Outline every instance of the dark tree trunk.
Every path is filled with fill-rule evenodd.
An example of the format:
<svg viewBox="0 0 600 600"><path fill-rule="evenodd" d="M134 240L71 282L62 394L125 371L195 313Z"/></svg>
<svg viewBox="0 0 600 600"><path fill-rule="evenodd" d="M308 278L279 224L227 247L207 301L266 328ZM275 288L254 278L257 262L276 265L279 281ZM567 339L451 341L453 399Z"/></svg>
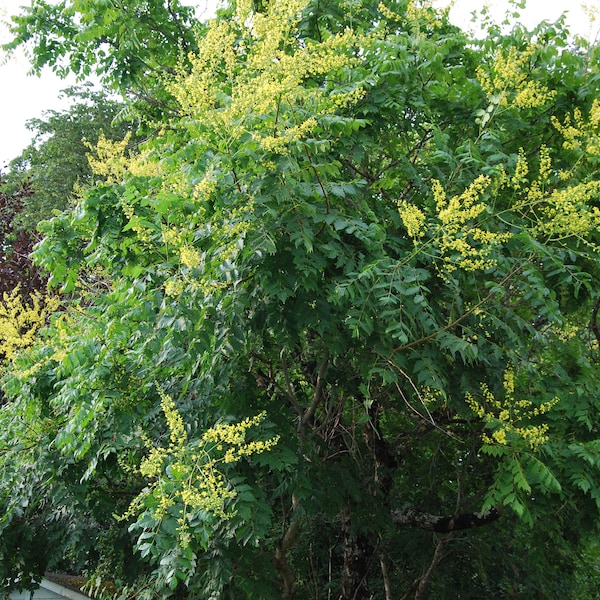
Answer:
<svg viewBox="0 0 600 600"><path fill-rule="evenodd" d="M344 546L342 578L342 600L366 600L370 599L368 580L369 563L374 550L368 538L365 534L354 532L352 528L351 518L346 510L342 515L343 538Z"/></svg>

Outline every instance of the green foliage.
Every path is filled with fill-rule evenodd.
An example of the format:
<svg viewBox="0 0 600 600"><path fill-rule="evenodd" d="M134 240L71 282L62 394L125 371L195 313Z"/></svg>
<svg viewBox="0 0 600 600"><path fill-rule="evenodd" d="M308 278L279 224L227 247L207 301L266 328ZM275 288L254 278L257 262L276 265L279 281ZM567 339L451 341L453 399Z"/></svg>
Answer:
<svg viewBox="0 0 600 600"><path fill-rule="evenodd" d="M118 578L122 597L263 598L324 597L361 598L454 590L462 597L566 597L580 552L587 551L586 576L595 579L593 549L584 533L596 531L600 504L598 421L600 391L596 280L599 274L598 71L585 46L568 45L562 22L506 32L492 26L481 43L468 38L431 7L412 3L273 1L266 7L238 1L198 36L197 50L165 84L180 112L131 157L123 144L100 139L93 165L104 176L84 191L76 207L42 224L36 259L73 301L26 354L16 357L2 383L10 400L0 412L0 493L0 580L36 578L45 564L15 547L13 521L26 511L28 532L42 520L58 523L56 529L137 549L137 563L101 544L92 552L67 535L55 546L75 565ZM252 422L240 444L227 448L224 431ZM428 517L409 522L396 517L409 507ZM205 469L213 463L222 467L212 488Z"/></svg>
<svg viewBox="0 0 600 600"><path fill-rule="evenodd" d="M51 3L43 0L33 0L21 13L12 17L11 30L14 36L13 41L5 47L9 49L27 44L31 54L32 70L38 74L44 66L49 66L62 77L71 71L82 78L94 73L122 90L134 87L149 93L164 72L174 68L180 55L185 55L195 47L192 8L181 5L178 0L163 2L147 2L140 0L117 1L113 0L63 0Z"/></svg>

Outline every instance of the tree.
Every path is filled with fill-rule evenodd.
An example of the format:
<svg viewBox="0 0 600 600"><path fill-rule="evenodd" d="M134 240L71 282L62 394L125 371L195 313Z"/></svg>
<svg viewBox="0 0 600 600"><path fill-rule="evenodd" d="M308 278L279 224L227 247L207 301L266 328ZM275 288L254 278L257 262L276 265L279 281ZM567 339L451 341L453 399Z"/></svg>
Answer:
<svg viewBox="0 0 600 600"><path fill-rule="evenodd" d="M167 85L182 113L134 156L126 156L123 143L102 143L96 163L106 177L85 191L77 207L45 223L35 259L50 271L50 283L75 296L69 310L56 316L36 345L14 358L2 384L11 401L0 411L0 442L3 518L0 522L0 574L2 581L32 583L57 555L73 568L118 577L123 597L259 598L423 598L429 590L464 597L567 597L580 554L591 558L600 502L598 419L598 254L599 74L591 47L569 43L563 20L528 31L517 24L509 33L491 25L486 39L479 43L449 24L444 14L413 2L272 2L263 7L240 1L207 27L187 68ZM45 527L53 545L51 557L16 542L31 539Z"/></svg>
<svg viewBox="0 0 600 600"><path fill-rule="evenodd" d="M159 114L170 110L169 96L164 94L164 76L174 74L177 66L195 47L196 34L200 24L195 20L192 7L184 6L177 0L150 2L142 0L62 0L56 3L43 0L32 0L30 6L24 7L21 13L11 17L10 30L14 37L4 48L9 50L22 46L29 52L33 73L39 73L46 65L61 77L73 72L83 81L93 73L110 87L138 100L141 107L140 112Z"/></svg>
<svg viewBox="0 0 600 600"><path fill-rule="evenodd" d="M101 136L110 140L122 140L132 128L132 124L117 118L124 108L124 104L108 97L105 93L93 90L88 86L67 88L63 94L74 103L67 109L60 111L48 111L42 119L33 119L28 122L28 127L34 134L33 141L20 155L11 161L5 184L7 192L27 185L29 193L13 223L15 229L34 232L39 222L52 216L54 212L61 212L70 205L77 191L91 184L93 174L88 159L91 147L96 147Z"/></svg>
<svg viewBox="0 0 600 600"><path fill-rule="evenodd" d="M16 222L25 202L32 194L31 187L27 181L9 187L5 175L0 171L0 293L12 291L18 286L24 287L28 291L44 288L45 280L40 271L33 266L29 256L33 248L34 241L31 236L17 227Z"/></svg>

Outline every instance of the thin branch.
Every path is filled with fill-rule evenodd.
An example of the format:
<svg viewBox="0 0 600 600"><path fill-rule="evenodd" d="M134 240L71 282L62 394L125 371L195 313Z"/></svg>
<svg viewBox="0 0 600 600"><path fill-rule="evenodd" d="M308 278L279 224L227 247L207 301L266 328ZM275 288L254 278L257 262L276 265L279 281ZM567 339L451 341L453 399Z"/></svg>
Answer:
<svg viewBox="0 0 600 600"><path fill-rule="evenodd" d="M383 581L384 585L385 596L385 600L393 600L392 590L388 567L386 557L384 552L380 552L379 557L382 576Z"/></svg>
<svg viewBox="0 0 600 600"><path fill-rule="evenodd" d="M590 323L590 328L594 335L598 344L600 349L600 330L598 326L597 319L598 312L600 308L600 296L596 301L592 313Z"/></svg>
<svg viewBox="0 0 600 600"><path fill-rule="evenodd" d="M280 111L281 103L281 96L279 96L277 100L277 105L275 118L273 126L273 132L272 136L273 138L277 137L277 129Z"/></svg>
<svg viewBox="0 0 600 600"><path fill-rule="evenodd" d="M481 300L466 312L440 329L424 337L412 341L392 350L392 354L406 350L418 345L423 344L433 339L442 333L454 328L469 316L478 310L483 305L493 298L497 292L492 290ZM502 286L524 267L523 265L519 265L506 275L501 281L499 285Z"/></svg>
<svg viewBox="0 0 600 600"><path fill-rule="evenodd" d="M282 348L280 352L280 357L282 364L286 386L287 396L294 409L300 417L302 423L303 417L303 412L302 408L299 404L296 399L295 393L292 386L290 377L289 373L289 369L285 357L285 348Z"/></svg>
<svg viewBox="0 0 600 600"><path fill-rule="evenodd" d="M437 566L442 558L442 549L449 541L447 537L446 539L438 540L430 565L426 572L419 580L415 596L415 600L420 600L421 598L425 598L426 590L427 586L429 583L434 570Z"/></svg>
<svg viewBox="0 0 600 600"><path fill-rule="evenodd" d="M420 511L412 507L401 510L392 511L392 520L394 524L402 526L409 526L429 531L440 533L449 533L455 531L481 527L489 524L500 518L501 514L497 509L493 508L477 513L464 513L452 516L442 516L434 515Z"/></svg>
<svg viewBox="0 0 600 600"><path fill-rule="evenodd" d="M322 396L323 384L325 374L329 360L329 353L326 347L317 376L315 390L311 404L302 417L299 426L299 430L311 421Z"/></svg>
<svg viewBox="0 0 600 600"><path fill-rule="evenodd" d="M286 600L292 600L294 593L294 588L295 576L287 560L287 553L292 546L297 536L299 529L299 523L298 519L294 519L292 513L292 521L284 534L276 548L273 562L276 568L280 573L283 579L283 598ZM295 512L298 505L297 499L294 495L292 498L292 511Z"/></svg>

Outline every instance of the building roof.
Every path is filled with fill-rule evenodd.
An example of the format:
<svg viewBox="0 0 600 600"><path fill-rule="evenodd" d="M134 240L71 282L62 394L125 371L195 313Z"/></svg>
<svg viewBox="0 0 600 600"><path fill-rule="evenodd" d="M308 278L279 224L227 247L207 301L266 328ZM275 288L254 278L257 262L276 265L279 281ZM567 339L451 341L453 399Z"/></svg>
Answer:
<svg viewBox="0 0 600 600"><path fill-rule="evenodd" d="M47 574L40 582L38 589L34 590L33 594L29 591L19 592L15 591L11 593L10 598L12 600L92 600L81 591L81 587L87 582L84 578L66 575Z"/></svg>

